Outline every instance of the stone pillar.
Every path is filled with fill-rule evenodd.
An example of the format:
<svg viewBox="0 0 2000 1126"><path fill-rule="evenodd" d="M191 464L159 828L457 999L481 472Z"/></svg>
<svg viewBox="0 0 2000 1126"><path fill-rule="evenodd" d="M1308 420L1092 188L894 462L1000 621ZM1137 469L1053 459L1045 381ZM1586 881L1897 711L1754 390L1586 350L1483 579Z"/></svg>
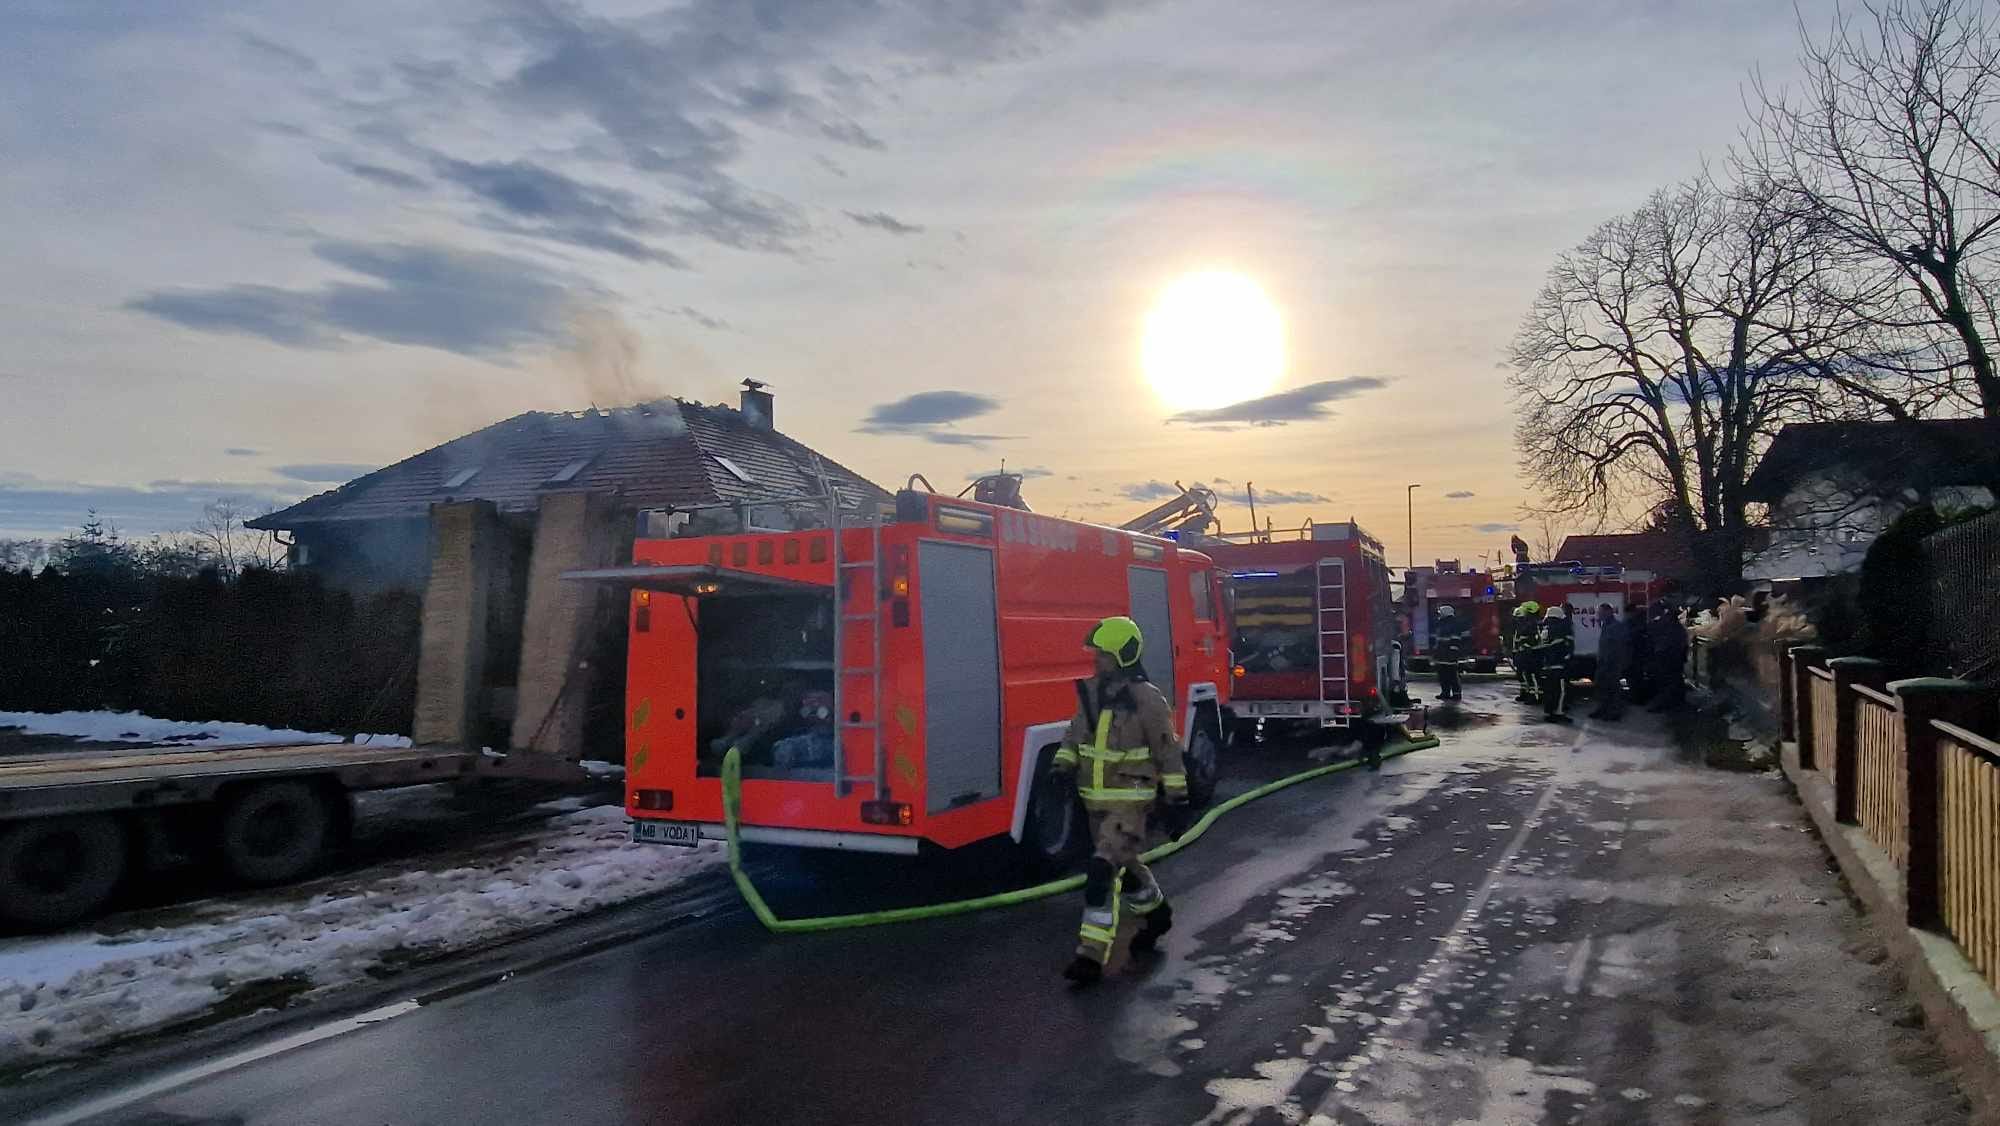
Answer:
<svg viewBox="0 0 2000 1126"><path fill-rule="evenodd" d="M1942 821L1942 773L1935 720L1950 722L1983 735L1991 704L1987 691L1969 682L1936 678L1898 680L1888 687L1900 699L1907 760L1909 855L1905 886L1908 925L1941 931Z"/></svg>
<svg viewBox="0 0 2000 1126"><path fill-rule="evenodd" d="M564 571L614 565L616 517L608 498L578 491L548 494L540 503L529 567L520 659L511 741L515 749L547 753L572 761L582 758L586 709L595 680L588 656L598 618L594 611L607 592L595 584L562 580Z"/></svg>
<svg viewBox="0 0 2000 1126"><path fill-rule="evenodd" d="M422 629L412 738L418 743L475 746L481 723L482 694L486 661L486 631L492 580L492 557L502 546L496 510L489 501L435 503L430 514L431 568L423 599Z"/></svg>
<svg viewBox="0 0 2000 1126"><path fill-rule="evenodd" d="M1887 681L1886 666L1874 659L1850 656L1830 659L1826 666L1833 674L1836 706L1835 715L1834 813L1836 821L1846 824L1857 824L1859 715L1861 700L1852 687L1860 683L1879 690Z"/></svg>
<svg viewBox="0 0 2000 1126"><path fill-rule="evenodd" d="M1822 769L1826 764L1815 763L1814 753L1814 720L1811 703L1811 669L1822 664L1826 651L1820 646L1796 646L1790 649L1790 667L1793 685L1792 700L1794 717L1792 726L1798 747L1800 765L1806 769Z"/></svg>
<svg viewBox="0 0 2000 1126"><path fill-rule="evenodd" d="M1780 743L1794 741L1797 737L1794 701L1796 690L1795 678L1791 666L1791 647L1789 642L1779 642L1774 645L1777 661L1777 696L1776 705L1780 729Z"/></svg>

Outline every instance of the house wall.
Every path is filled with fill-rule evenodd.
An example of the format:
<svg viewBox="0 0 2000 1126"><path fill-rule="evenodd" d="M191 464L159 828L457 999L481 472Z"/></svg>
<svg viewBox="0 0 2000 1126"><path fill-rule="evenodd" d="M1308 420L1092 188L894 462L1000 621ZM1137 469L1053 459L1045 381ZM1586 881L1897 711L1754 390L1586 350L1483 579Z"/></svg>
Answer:
<svg viewBox="0 0 2000 1126"><path fill-rule="evenodd" d="M1906 490L1899 496L1863 495L1842 488L1825 478L1810 478L1795 486L1770 512L1771 544L1747 560L1744 573L1746 580L1763 581L1821 578L1858 571L1871 544L1891 523L1912 506L1925 502L1945 508L1992 503L1993 493L1980 487L1947 487L1927 491Z"/></svg>
<svg viewBox="0 0 2000 1126"><path fill-rule="evenodd" d="M312 524L296 530L287 560L294 570L316 574L331 587L361 594L397 589L422 590L429 579L431 560L428 520L424 519Z"/></svg>

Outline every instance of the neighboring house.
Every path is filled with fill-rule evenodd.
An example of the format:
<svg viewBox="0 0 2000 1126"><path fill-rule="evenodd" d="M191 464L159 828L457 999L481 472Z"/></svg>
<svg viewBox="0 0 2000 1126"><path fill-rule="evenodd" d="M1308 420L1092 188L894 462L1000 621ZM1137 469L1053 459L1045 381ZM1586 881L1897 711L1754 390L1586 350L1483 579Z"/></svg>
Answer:
<svg viewBox="0 0 2000 1126"><path fill-rule="evenodd" d="M420 742L547 751L565 759L620 755L626 604L623 590L561 579L563 572L625 564L643 521L649 534L818 526L809 510L758 502L822 495L830 484L855 514L893 502L891 494L774 429L773 396L746 379L740 409L667 399L612 410L522 413L249 523L252 528L290 533L290 563L347 590L423 589L422 649L411 659L416 678L415 738Z"/></svg>
<svg viewBox="0 0 2000 1126"><path fill-rule="evenodd" d="M430 573L430 511L436 503L490 501L508 535L524 551L532 539L536 513L546 496L568 492L598 495L626 521L626 541L639 513L651 510L818 492L820 471L856 502L891 499L882 489L774 429L772 396L758 385L745 385L742 409L669 399L609 410L523 413L451 441L246 524L253 529L290 532L289 564L347 589L422 588Z"/></svg>
<svg viewBox="0 0 2000 1126"><path fill-rule="evenodd" d="M1822 578L1858 570L1874 539L1908 508L1925 503L1946 508L1993 503L1992 483L2000 478L2000 423L1979 418L1898 422L1791 424L1781 430L1748 481L1747 498L1768 507L1769 542L1746 560L1744 578L1762 583Z"/></svg>
<svg viewBox="0 0 2000 1126"><path fill-rule="evenodd" d="M1572 535L1565 538L1556 554L1554 562L1579 564L1589 567L1620 566L1630 572L1643 572L1683 585L1694 581L1698 575L1697 563L1685 537L1669 531L1651 530L1634 533L1590 535Z"/></svg>

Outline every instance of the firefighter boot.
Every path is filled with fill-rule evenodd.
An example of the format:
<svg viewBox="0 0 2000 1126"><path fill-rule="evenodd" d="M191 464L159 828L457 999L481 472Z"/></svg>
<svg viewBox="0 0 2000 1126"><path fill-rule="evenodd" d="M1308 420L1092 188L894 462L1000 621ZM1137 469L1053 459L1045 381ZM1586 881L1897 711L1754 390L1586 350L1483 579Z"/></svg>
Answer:
<svg viewBox="0 0 2000 1126"><path fill-rule="evenodd" d="M1110 861L1101 856L1092 856L1086 867L1085 908L1079 930L1079 941L1075 956L1064 971L1064 976L1078 986L1089 986L1101 979L1103 965L1109 961L1118 928L1118 910L1120 890L1117 870Z"/></svg>
<svg viewBox="0 0 2000 1126"><path fill-rule="evenodd" d="M1093 958L1083 955L1077 955L1065 969L1063 976L1079 987L1094 985L1101 980L1103 972L1102 965Z"/></svg>
<svg viewBox="0 0 2000 1126"><path fill-rule="evenodd" d="M1154 907L1144 914L1141 929L1133 936L1130 949L1136 956L1156 953L1159 941L1172 929L1173 915L1171 906L1162 896Z"/></svg>

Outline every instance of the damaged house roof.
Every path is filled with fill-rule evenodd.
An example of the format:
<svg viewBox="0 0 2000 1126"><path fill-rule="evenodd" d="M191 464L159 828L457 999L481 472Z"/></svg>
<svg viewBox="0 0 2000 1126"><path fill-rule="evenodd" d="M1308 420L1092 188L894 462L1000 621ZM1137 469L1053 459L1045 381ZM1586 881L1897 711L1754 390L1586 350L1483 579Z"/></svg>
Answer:
<svg viewBox="0 0 2000 1126"><path fill-rule="evenodd" d="M503 512L533 512L544 494L554 490L583 490L616 494L627 508L647 509L816 493L815 451L730 407L664 398L624 408L578 412L527 412L494 424L247 523L256 529L291 529L328 522L426 518L432 503L486 499ZM845 467L819 455L819 463L830 480L860 498L890 499L888 493Z"/></svg>

